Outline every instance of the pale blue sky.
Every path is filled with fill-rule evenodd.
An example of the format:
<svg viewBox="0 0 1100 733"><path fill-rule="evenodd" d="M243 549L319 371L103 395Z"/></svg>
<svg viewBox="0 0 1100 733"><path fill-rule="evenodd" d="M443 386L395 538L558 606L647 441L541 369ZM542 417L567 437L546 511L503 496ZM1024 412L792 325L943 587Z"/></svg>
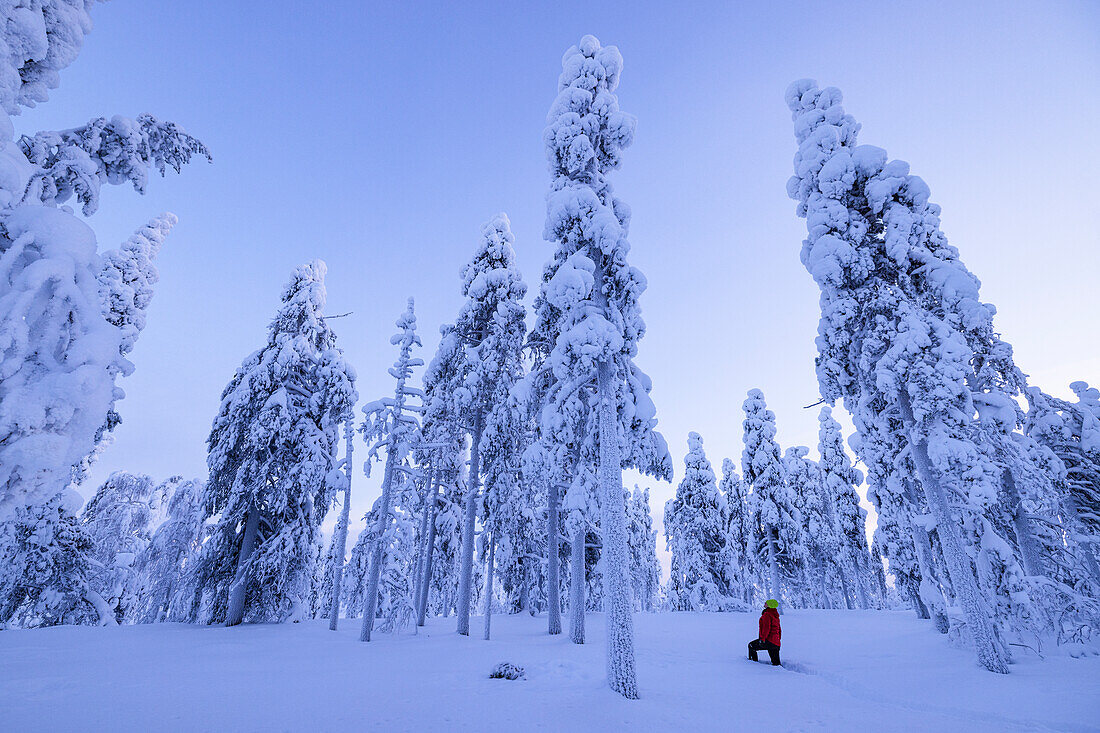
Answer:
<svg viewBox="0 0 1100 733"><path fill-rule="evenodd" d="M94 9L95 30L47 104L15 120L18 132L72 126L98 115L151 113L178 122L210 146L215 164L195 163L180 176L152 180L145 198L120 188L107 191L92 222L103 248L114 246L151 215L170 209L181 217L159 260L162 279L137 348L116 442L94 470L92 487L112 470L205 475L205 439L224 385L242 359L262 343L282 285L296 264L318 256L329 262L329 313L355 312L334 323L368 400L391 391L389 334L408 294L416 296L427 361L435 348L438 324L453 318L460 304L458 272L478 241L479 225L498 210L509 213L522 270L533 291L552 247L541 239L548 174L540 138L565 49L587 32L619 47L625 60L619 104L638 117L637 137L614 181L618 194L633 207L633 260L650 278L642 303L649 329L637 361L652 377L660 424L673 452L679 481L688 430L700 432L717 471L724 456L741 457L741 403L748 388L761 387L777 414L782 445L816 444L817 388L813 367L818 290L797 259L805 227L784 193L795 145L782 91L792 79L808 76L843 89L846 109L863 124L861 139L911 163L943 208L943 227L1000 311L997 324L1038 386L1061 395L1073 379L1100 381L1100 342L1096 334L1100 168L1100 5L1093 3L710 3L583 2L462 4L325 2L322 13L301 2L146 2L116 0ZM358 517L377 493L378 473L356 483ZM653 484L656 519L674 485Z"/></svg>

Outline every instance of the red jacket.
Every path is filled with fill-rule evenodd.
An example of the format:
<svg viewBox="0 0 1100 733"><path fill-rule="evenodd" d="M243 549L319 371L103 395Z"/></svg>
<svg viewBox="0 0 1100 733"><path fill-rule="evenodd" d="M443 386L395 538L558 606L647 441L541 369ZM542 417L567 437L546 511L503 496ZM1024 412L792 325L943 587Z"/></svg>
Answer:
<svg viewBox="0 0 1100 733"><path fill-rule="evenodd" d="M759 620L759 638L778 647L780 646L781 638L781 631L779 615L776 609L769 608L765 608Z"/></svg>

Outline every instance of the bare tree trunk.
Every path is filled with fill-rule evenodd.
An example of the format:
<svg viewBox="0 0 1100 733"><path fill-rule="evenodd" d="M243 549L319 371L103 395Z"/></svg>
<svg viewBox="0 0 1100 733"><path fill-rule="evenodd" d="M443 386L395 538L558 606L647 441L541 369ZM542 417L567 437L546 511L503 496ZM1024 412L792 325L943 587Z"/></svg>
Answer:
<svg viewBox="0 0 1100 733"><path fill-rule="evenodd" d="M432 492L430 504L428 508L429 516L423 573L420 595L417 599L417 626L421 627L425 625L426 608L429 595L433 569L434 548L436 533L436 518L438 507L439 478L437 473L435 488Z"/></svg>
<svg viewBox="0 0 1100 733"><path fill-rule="evenodd" d="M601 495L601 528L603 536L602 554L604 561L605 615L607 631L607 669L609 686L628 699L636 699L638 695L634 654L631 590L629 582L630 568L626 534L626 512L622 481L622 462L619 441L619 429L617 409L614 400L614 366L609 360L598 364L599 465L598 470Z"/></svg>
<svg viewBox="0 0 1100 733"><path fill-rule="evenodd" d="M785 604L782 597L781 590L781 583L777 557L778 553L773 528L767 528L768 536L767 548L772 597L778 602L778 610L785 610Z"/></svg>
<svg viewBox="0 0 1100 733"><path fill-rule="evenodd" d="M246 513L245 526L238 561L236 576L230 588L225 626L232 626L242 623L244 613L247 587L248 583L245 574L245 568L254 550L255 542L259 527L260 513L254 507L250 507Z"/></svg>
<svg viewBox="0 0 1100 733"><path fill-rule="evenodd" d="M585 565L585 550L586 530L583 525L574 533L571 543L570 569L571 573L569 613L570 617L570 640L576 644L583 644L585 640L585 584L586 580Z"/></svg>
<svg viewBox="0 0 1100 733"><path fill-rule="evenodd" d="M457 620L457 633L468 636L470 623L471 591L473 568L474 540L477 501L480 484L480 441L483 424L483 416L480 409L475 416L471 439L471 450L468 491L466 496L465 509L462 532L459 584L456 612Z"/></svg>
<svg viewBox="0 0 1100 733"><path fill-rule="evenodd" d="M337 630L340 607L340 600L342 589L342 580L346 549L346 543L350 520L351 488L354 426L350 414L345 423L345 435L346 451L344 467L346 482L343 505L336 529L336 536L334 540L334 549L333 588L330 606L330 630Z"/></svg>
<svg viewBox="0 0 1100 733"><path fill-rule="evenodd" d="M551 480L548 486L547 543L547 592L548 614L548 633L553 636L562 632L561 621L559 538L559 485Z"/></svg>
<svg viewBox="0 0 1100 733"><path fill-rule="evenodd" d="M373 532L371 553L368 570L367 598L363 605L364 609L360 640L369 642L377 610L378 592L384 549L384 534L390 519L390 512L392 500L392 486L395 456L395 448L391 441L388 449L381 496L377 510Z"/></svg>
<svg viewBox="0 0 1100 733"><path fill-rule="evenodd" d="M1031 527L1019 493L1018 487L1011 471L1005 467L1002 473L1002 483L1012 514L1012 521L1020 552L1023 569L1028 576L1045 576L1046 572L1042 560L1040 549Z"/></svg>
<svg viewBox="0 0 1100 733"><path fill-rule="evenodd" d="M494 586L495 532L489 536L489 545L487 565L486 592L484 618L484 640L490 640L490 633L492 613Z"/></svg>
<svg viewBox="0 0 1100 733"><path fill-rule="evenodd" d="M847 610L853 610L853 605L852 596L847 578L847 574L844 568L844 562L838 563L838 568L843 596Z"/></svg>
<svg viewBox="0 0 1100 733"><path fill-rule="evenodd" d="M908 394L904 388L898 391L898 404L907 430L914 463L931 512L937 523L937 528L954 589L963 607L979 663L990 671L1007 675L1009 669L998 640L995 627L981 596L972 568L948 505L944 489L929 457L927 439L922 435L914 435L916 424Z"/></svg>
<svg viewBox="0 0 1100 733"><path fill-rule="evenodd" d="M828 610L832 610L832 605L829 597L827 580L826 575L827 575L825 565L820 558L815 558L816 569L819 579L819 590L822 601L822 607Z"/></svg>

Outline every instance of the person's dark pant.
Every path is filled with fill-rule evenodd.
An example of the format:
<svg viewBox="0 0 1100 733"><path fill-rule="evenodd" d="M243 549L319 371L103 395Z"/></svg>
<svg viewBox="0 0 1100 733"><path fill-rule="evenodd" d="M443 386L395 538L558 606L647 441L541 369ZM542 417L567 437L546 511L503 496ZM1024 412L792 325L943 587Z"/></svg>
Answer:
<svg viewBox="0 0 1100 733"><path fill-rule="evenodd" d="M773 666L781 666L780 657L780 647L774 644L759 639L755 639L748 644L748 658L753 661L758 661L757 652L761 650L766 650L769 654Z"/></svg>

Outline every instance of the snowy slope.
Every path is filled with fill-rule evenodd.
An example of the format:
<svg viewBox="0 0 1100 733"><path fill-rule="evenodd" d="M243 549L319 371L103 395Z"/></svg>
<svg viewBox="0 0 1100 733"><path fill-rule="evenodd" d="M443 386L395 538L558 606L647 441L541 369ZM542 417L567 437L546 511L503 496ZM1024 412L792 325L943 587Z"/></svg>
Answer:
<svg viewBox="0 0 1100 733"><path fill-rule="evenodd" d="M358 624L348 621L334 634L321 622L224 628L169 624L107 628L69 627L0 633L0 729L7 731L391 730L737 730L1014 731L1019 730L1100 731L1100 658L1051 658L1041 663L1022 656L1007 677L981 671L968 652L951 648L924 622L905 612L791 611L783 615L785 670L743 660L745 642L755 635L756 614L642 614L635 617L641 700L627 701L604 684L603 617L589 617L591 643L581 647L545 634L545 617L502 616L494 620L492 642L456 636L453 619L433 619L419 636L379 634L369 645L357 642ZM504 660L526 667L526 681L488 680L489 669Z"/></svg>

